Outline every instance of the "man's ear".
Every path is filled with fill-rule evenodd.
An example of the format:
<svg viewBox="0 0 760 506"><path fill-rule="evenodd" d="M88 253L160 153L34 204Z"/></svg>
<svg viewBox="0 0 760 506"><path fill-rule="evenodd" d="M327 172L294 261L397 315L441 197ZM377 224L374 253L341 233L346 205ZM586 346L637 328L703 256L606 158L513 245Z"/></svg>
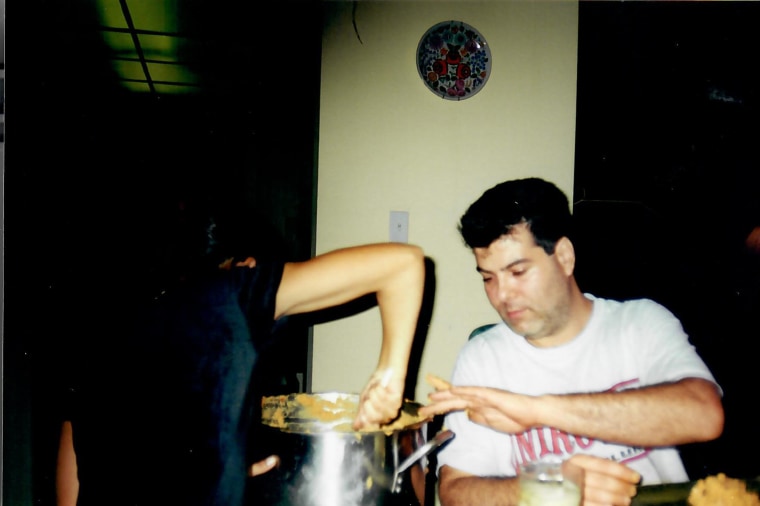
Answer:
<svg viewBox="0 0 760 506"><path fill-rule="evenodd" d="M573 275L576 258L575 255L574 246L568 237L562 237L557 242L555 246L555 254L566 275Z"/></svg>

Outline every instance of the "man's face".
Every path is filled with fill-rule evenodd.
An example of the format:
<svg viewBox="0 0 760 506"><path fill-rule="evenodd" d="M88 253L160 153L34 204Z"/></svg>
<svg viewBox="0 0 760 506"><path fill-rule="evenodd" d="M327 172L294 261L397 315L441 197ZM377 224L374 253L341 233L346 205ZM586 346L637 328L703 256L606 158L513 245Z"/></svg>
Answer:
<svg viewBox="0 0 760 506"><path fill-rule="evenodd" d="M485 290L490 302L507 325L516 333L523 336L536 346L555 346L572 338L562 334L570 318L571 282L572 266L568 267L565 256L557 253L549 255L540 247L536 245L532 234L525 225L518 225L508 234L497 239L486 248L474 248L478 271L483 277Z"/></svg>

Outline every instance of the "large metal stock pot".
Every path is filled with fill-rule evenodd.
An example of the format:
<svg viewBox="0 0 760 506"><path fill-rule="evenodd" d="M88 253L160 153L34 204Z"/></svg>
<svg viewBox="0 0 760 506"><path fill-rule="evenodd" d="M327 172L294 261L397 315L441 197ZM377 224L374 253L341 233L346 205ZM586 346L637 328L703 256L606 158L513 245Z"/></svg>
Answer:
<svg viewBox="0 0 760 506"><path fill-rule="evenodd" d="M359 506L382 505L415 506L421 503L420 492L424 491L424 457L454 436L450 431L443 431L430 441L426 441L426 420L420 419L417 414L420 404L405 401L400 418L392 424L373 432L355 431L350 428L358 401L358 395L333 392L318 394L295 394L279 397L274 405L271 398L265 398L263 407L264 441L281 460L279 467L257 479L257 504L284 506ZM316 411L303 410L303 403L342 406L325 411L331 416L312 416Z"/></svg>

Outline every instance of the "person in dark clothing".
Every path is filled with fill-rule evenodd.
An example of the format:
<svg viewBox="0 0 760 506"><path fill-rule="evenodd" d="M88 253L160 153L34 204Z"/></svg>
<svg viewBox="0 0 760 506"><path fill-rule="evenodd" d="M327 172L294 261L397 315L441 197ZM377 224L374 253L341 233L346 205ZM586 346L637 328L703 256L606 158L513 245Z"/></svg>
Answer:
<svg viewBox="0 0 760 506"><path fill-rule="evenodd" d="M375 293L382 321L382 344L376 368L362 392L354 429L370 428L395 419L402 404L407 365L421 305L425 271L423 250L413 245L390 243L354 246L328 252L305 261L287 262L234 254L218 239L224 229L211 218L198 227L184 217L178 235L170 237L171 248L161 252L171 269L155 268L149 280L139 280L145 287L158 278L157 291L150 297L135 296L136 291L126 290L110 298L93 292L94 308L85 315L89 325L72 369L76 376L69 389L70 401L61 433L56 482L58 505L141 505L164 504L191 505L242 505L246 500L247 477L267 471L276 464L276 456L254 462L256 441L249 440L259 407L260 394L253 380L262 351L279 338L286 317L336 306Z"/></svg>

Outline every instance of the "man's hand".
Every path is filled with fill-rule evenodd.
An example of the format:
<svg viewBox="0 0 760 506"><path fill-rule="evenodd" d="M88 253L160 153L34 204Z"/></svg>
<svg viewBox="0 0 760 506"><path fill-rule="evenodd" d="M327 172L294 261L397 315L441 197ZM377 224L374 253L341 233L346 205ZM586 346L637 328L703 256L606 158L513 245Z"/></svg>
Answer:
<svg viewBox="0 0 760 506"><path fill-rule="evenodd" d="M439 377L429 373L426 376L426 382L430 385L434 387L437 391L448 390L453 386L449 382Z"/></svg>
<svg viewBox="0 0 760 506"><path fill-rule="evenodd" d="M376 370L365 387L360 397L358 414L353 424L353 429L356 430L376 428L393 420L397 417L403 402L403 392L405 379L404 374L391 369Z"/></svg>
<svg viewBox="0 0 760 506"><path fill-rule="evenodd" d="M431 403L421 408L419 414L424 417L456 411L465 411L472 422L487 426L505 433L519 433L529 429L537 423L532 408L532 397L492 388L484 387L464 387L452 386L451 388L434 392L429 395Z"/></svg>
<svg viewBox="0 0 760 506"><path fill-rule="evenodd" d="M636 495L637 490L636 486L640 481L640 475L623 464L589 455L574 455L569 460L570 464L583 468L584 472L583 506L628 506L631 502L631 498Z"/></svg>
<svg viewBox="0 0 760 506"><path fill-rule="evenodd" d="M273 469L279 465L279 459L276 455L272 455L263 460L257 462L252 465L249 469L249 476L253 477L258 476L267 472Z"/></svg>

